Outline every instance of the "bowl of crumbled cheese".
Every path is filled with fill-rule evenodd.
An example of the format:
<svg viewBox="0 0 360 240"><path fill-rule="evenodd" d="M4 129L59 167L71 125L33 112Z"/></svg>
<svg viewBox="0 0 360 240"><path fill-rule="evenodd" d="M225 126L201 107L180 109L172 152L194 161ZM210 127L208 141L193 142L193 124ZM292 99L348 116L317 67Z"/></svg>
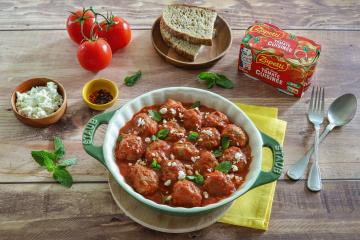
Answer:
<svg viewBox="0 0 360 240"><path fill-rule="evenodd" d="M12 95L11 100L12 108L15 115L19 120L25 124L36 127L45 127L58 121L65 113L67 105L67 99L64 87L57 81L45 78L34 78L26 81L17 86Z"/></svg>

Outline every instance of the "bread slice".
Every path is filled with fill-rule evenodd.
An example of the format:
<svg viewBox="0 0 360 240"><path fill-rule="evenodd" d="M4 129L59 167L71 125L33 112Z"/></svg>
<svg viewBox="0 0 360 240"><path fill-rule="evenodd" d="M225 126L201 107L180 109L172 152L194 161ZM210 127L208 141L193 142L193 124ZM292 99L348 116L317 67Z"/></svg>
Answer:
<svg viewBox="0 0 360 240"><path fill-rule="evenodd" d="M171 34L176 37L187 41L194 44L201 44L210 46L212 45L212 41L214 26L217 15L216 11L211 9L194 6L183 4L173 4L167 6L163 11L162 16L164 23L164 29Z"/></svg>
<svg viewBox="0 0 360 240"><path fill-rule="evenodd" d="M163 18L162 20L161 18L160 25L160 32L162 37L164 41L168 46L172 48L179 54L192 61L194 61L199 52L201 45L197 44L193 44L186 41L173 36L170 32L168 32L164 26Z"/></svg>

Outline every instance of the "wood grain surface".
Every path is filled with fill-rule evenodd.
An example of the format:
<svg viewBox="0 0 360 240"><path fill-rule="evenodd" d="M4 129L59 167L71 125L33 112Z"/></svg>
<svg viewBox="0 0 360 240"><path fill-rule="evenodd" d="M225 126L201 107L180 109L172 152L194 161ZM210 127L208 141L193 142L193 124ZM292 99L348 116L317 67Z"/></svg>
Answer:
<svg viewBox="0 0 360 240"><path fill-rule="evenodd" d="M22 1L2 0L0 4L0 188L0 240L30 239L242 239L359 239L360 229L360 151L358 145L360 141L360 122L358 113L350 124L331 133L320 148L320 165L324 182L323 190L319 193L312 193L307 190L305 181L291 182L283 175L277 185L269 230L265 232L218 223L207 229L187 234L171 235L148 230L133 222L122 213L112 199L107 183L107 173L101 165L83 151L81 143L82 128L91 117L99 113L86 107L81 98L81 89L86 82L97 77L105 77L117 82L120 89L119 100L110 110L114 110L133 98L148 91L164 87L187 86L206 89L195 77L201 70L185 70L172 66L159 57L151 44L150 29L153 22L160 14L162 8L172 1L132 1L128 0L88 1ZM237 71L239 44L246 28L256 19L267 21L287 29L296 34L311 38L322 45L322 51L315 77L317 83L326 87L326 107L341 94L351 92L360 98L360 2L354 0L342 1L338 0L330 1L307 0L301 1L264 1L226 0L212 1L185 1L209 7L214 7L231 25L233 32L233 44L229 52L214 66L206 70L224 73L235 82L235 88L231 90L216 88L211 90L234 101L250 104L279 107L279 118L288 122L284 146L285 154L285 170L299 158L313 142L313 128L306 118L309 101L309 92L300 100L278 92L268 85L249 79ZM103 12L110 10L129 21L133 29L133 39L128 47L114 54L111 66L96 74L85 71L78 64L76 58L77 46L69 40L65 28L65 21L69 11L79 7L92 5ZM24 125L17 120L11 110L10 96L14 88L23 81L35 77L46 77L58 80L64 85L68 96L68 110L59 123L43 129L36 129ZM62 136L68 156L78 156L78 163L69 169L76 182L70 190L55 183L46 170L41 169L31 158L30 151L37 149L52 149L52 139L54 135ZM142 79L132 88L125 87L122 78L140 69L144 72ZM107 127L101 125L95 137L95 143L100 145Z"/></svg>

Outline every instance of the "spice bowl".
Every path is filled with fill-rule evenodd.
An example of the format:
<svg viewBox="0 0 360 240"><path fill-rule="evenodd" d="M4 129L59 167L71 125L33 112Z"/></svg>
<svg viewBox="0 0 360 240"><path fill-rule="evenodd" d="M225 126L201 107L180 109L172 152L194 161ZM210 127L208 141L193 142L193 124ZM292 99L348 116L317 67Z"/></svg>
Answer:
<svg viewBox="0 0 360 240"><path fill-rule="evenodd" d="M85 84L82 90L82 96L85 103L92 109L100 111L106 110L108 108L114 105L118 97L118 92L119 94L118 88L115 82L112 81L107 79L100 78L98 79L94 79L90 81ZM94 96L101 91L111 95L112 99L111 100L107 102L102 104L94 102ZM99 99L102 100L104 99Z"/></svg>
<svg viewBox="0 0 360 240"><path fill-rule="evenodd" d="M45 78L33 78L23 82L15 88L13 94L12 92L11 101L12 109L17 119L18 119L23 123L30 126L37 127L45 127L49 125L53 124L60 120L66 111L67 105L67 97L65 89L61 83L57 81L51 79ZM56 83L58 93L62 96L63 102L61 106L56 111L49 115L43 118L31 118L21 115L18 110L16 106L17 96L16 92L24 93L30 90L34 87L41 86L46 86L49 81Z"/></svg>

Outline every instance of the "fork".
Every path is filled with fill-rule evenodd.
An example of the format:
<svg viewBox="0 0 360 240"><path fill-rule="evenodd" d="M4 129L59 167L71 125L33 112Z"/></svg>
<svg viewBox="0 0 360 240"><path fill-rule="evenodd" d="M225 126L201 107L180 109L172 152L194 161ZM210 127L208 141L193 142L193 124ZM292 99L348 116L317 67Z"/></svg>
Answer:
<svg viewBox="0 0 360 240"><path fill-rule="evenodd" d="M321 184L320 169L318 164L319 158L318 152L319 142L319 132L320 126L324 119L324 98L325 92L324 88L320 87L316 87L314 86L312 90L308 116L309 121L313 123L315 130L314 160L310 169L307 184L308 189L312 191L321 191Z"/></svg>

